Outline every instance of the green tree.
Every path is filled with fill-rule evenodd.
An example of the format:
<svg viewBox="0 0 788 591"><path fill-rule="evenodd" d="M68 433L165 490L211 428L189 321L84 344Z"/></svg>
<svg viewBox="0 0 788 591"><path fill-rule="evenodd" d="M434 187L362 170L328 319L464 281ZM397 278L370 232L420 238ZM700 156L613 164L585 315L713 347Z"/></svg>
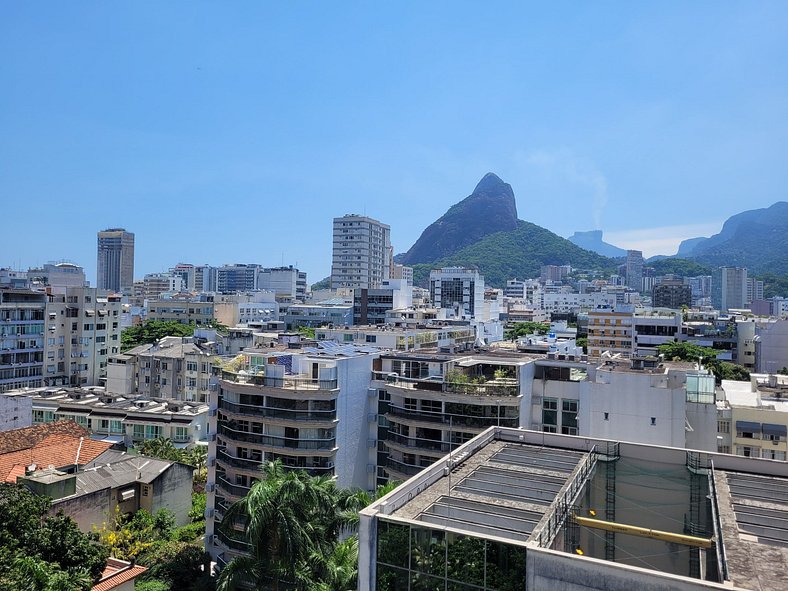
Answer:
<svg viewBox="0 0 788 591"><path fill-rule="evenodd" d="M513 340L519 337L526 336L530 334L535 334L544 335L548 333L550 329L550 323L530 322L520 322L510 325L505 332L505 338Z"/></svg>
<svg viewBox="0 0 788 591"><path fill-rule="evenodd" d="M788 375L788 367L785 367L785 366L779 370L778 371L777 373L781 375Z"/></svg>
<svg viewBox="0 0 788 591"><path fill-rule="evenodd" d="M184 324L174 321L148 320L141 324L125 328L121 334L121 350L124 351L143 344L151 344L156 343L163 338L167 336L174 336L185 337L194 335L195 324Z"/></svg>
<svg viewBox="0 0 788 591"><path fill-rule="evenodd" d="M60 512L55 515L49 515L50 499L35 495L22 485L0 483L0 588L46 590L46 591L88 589L100 576L106 563L107 550L98 544L95 536L81 532L74 521ZM39 585L36 573L46 573L49 587ZM22 586L11 581L22 581L27 586ZM74 584L66 586L69 581Z"/></svg>

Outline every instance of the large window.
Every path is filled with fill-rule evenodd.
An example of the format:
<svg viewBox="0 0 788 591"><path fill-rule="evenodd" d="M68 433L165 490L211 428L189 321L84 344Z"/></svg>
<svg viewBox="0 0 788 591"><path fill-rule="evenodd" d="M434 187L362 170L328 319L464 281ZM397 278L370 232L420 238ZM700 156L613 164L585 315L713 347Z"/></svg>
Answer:
<svg viewBox="0 0 788 591"><path fill-rule="evenodd" d="M378 519L377 567L377 590L382 591L419 591L423 590L482 591L522 591L525 587L526 550L522 547L439 530L397 524Z"/></svg>

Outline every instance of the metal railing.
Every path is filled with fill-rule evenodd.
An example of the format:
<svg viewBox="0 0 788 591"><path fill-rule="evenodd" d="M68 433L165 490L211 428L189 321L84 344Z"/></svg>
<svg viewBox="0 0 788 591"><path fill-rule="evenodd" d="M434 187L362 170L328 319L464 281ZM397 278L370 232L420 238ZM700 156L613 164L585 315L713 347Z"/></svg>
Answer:
<svg viewBox="0 0 788 591"><path fill-rule="evenodd" d="M404 436L400 434L389 432L386 436L386 442L392 442L415 450L422 449L448 453L451 449L459 446L461 444L452 444L448 442L421 438L415 438Z"/></svg>
<svg viewBox="0 0 788 591"><path fill-rule="evenodd" d="M257 405L243 404L231 402L221 399L219 403L219 408L226 411L238 414L299 421L326 422L332 422L336 421L336 410L324 411L304 411L266 407Z"/></svg>
<svg viewBox="0 0 788 591"><path fill-rule="evenodd" d="M237 485L232 484L223 477L217 477L217 485L223 490L229 493L234 496L239 497L244 497L249 492L250 488L249 486Z"/></svg>
<svg viewBox="0 0 788 591"><path fill-rule="evenodd" d="M230 455L224 450L217 451L217 460L223 463L225 463L236 468L248 470L258 470L262 465L262 460L255 460L246 458L242 458Z"/></svg>
<svg viewBox="0 0 788 591"><path fill-rule="evenodd" d="M573 501L585 485L596 464L597 456L595 445L576 469L571 480L561 496L556 498L554 502L554 510L550 514L547 522L540 532L538 538L539 547L548 548L565 522L575 509Z"/></svg>
<svg viewBox="0 0 788 591"><path fill-rule="evenodd" d="M329 451L336 448L336 438L318 439L312 439L292 438L253 433L235 430L224 424L220 424L218 431L219 434L236 441L241 441L258 445L286 449L313 450Z"/></svg>
<svg viewBox="0 0 788 591"><path fill-rule="evenodd" d="M387 415L419 421L434 423L439 423L445 425L453 425L454 430L460 430L465 427L485 429L492 426L496 426L517 428L519 425L519 418L515 417L485 417L451 414L441 412L412 410L394 406L390 406Z"/></svg>
<svg viewBox="0 0 788 591"><path fill-rule="evenodd" d="M721 582L728 581L729 577L726 552L723 536L723 532L718 503L718 497L716 487L716 478L713 461L711 459L708 478L709 480L711 507L714 537L716 541L716 556L717 568Z"/></svg>
<svg viewBox="0 0 788 591"><path fill-rule="evenodd" d="M337 389L337 379L321 380L302 375L287 376L281 377L272 377L259 374L243 374L225 370L221 370L221 376L223 380L240 384L248 384L257 386L299 391L308 390L333 390Z"/></svg>
<svg viewBox="0 0 788 591"><path fill-rule="evenodd" d="M519 395L519 385L508 380L490 380L481 384L451 381L445 381L444 376L436 376L432 379L407 378L391 372L372 372L374 380L380 380L398 388L480 396L496 396L515 397Z"/></svg>
<svg viewBox="0 0 788 591"><path fill-rule="evenodd" d="M426 469L429 466L418 466L404 463L390 457L386 459L385 465L402 474L409 476L413 476Z"/></svg>

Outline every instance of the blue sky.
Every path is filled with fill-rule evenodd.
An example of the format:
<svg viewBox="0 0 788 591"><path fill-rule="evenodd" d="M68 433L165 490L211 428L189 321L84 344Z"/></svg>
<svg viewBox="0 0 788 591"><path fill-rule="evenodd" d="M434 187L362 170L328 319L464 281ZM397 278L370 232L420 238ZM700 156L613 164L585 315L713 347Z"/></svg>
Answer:
<svg viewBox="0 0 788 591"><path fill-rule="evenodd" d="M0 266L23 267L65 258L83 265L94 280L96 230L117 224L137 233L136 275L163 270L177 263L258 262L265 265L298 264L315 282L330 271L331 217L363 211L391 225L395 250L405 251L429 223L470 192L485 172L494 171L514 187L520 216L566 237L576 230L604 229L608 241L650 253L674 252L679 239L715 232L731 214L786 199L788 144L788 2L550 2L484 2L293 2L169 2L4 3L0 8L0 200L3 222L0 237Z"/></svg>

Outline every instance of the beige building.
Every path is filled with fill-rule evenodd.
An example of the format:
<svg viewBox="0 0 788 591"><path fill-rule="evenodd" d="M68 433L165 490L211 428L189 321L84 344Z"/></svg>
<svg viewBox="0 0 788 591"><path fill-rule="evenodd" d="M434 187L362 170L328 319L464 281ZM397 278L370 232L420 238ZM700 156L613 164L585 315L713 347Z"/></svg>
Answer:
<svg viewBox="0 0 788 591"><path fill-rule="evenodd" d="M588 313L588 351L589 357L600 357L603 352L607 351L613 354L618 354L629 357L634 353L635 343L633 320L633 311L604 309L602 310L594 310Z"/></svg>
<svg viewBox="0 0 788 591"><path fill-rule="evenodd" d="M91 386L101 384L106 376L108 358L120 351L120 317L122 309L121 296L115 292L83 287L67 287L64 293L50 294L46 305L43 382L47 386L60 385Z"/></svg>
<svg viewBox="0 0 788 591"><path fill-rule="evenodd" d="M335 289L344 287L373 289L379 287L384 279L390 278L390 251L391 247L389 226L369 217L352 214L333 219L333 252L331 276L331 288Z"/></svg>
<svg viewBox="0 0 788 591"><path fill-rule="evenodd" d="M723 380L721 387L723 398L718 404L718 451L743 456L779 460L786 460L788 451L788 376L761 374L752 374L750 381Z"/></svg>
<svg viewBox="0 0 788 591"><path fill-rule="evenodd" d="M110 393L127 395L136 394L147 397L189 401L205 402L208 398L209 382L212 370L218 359L217 352L217 344L213 342L197 343L188 338L174 337L165 337L155 344L143 344L124 353L112 356L109 364L107 388Z"/></svg>
<svg viewBox="0 0 788 591"><path fill-rule="evenodd" d="M170 299L161 299L148 302L148 320L173 321L185 324L205 325L214 320L214 303L211 298L186 298L174 297Z"/></svg>
<svg viewBox="0 0 788 591"><path fill-rule="evenodd" d="M119 292L131 289L134 278L134 234L126 231L122 228L111 228L98 232L97 249L97 288Z"/></svg>

